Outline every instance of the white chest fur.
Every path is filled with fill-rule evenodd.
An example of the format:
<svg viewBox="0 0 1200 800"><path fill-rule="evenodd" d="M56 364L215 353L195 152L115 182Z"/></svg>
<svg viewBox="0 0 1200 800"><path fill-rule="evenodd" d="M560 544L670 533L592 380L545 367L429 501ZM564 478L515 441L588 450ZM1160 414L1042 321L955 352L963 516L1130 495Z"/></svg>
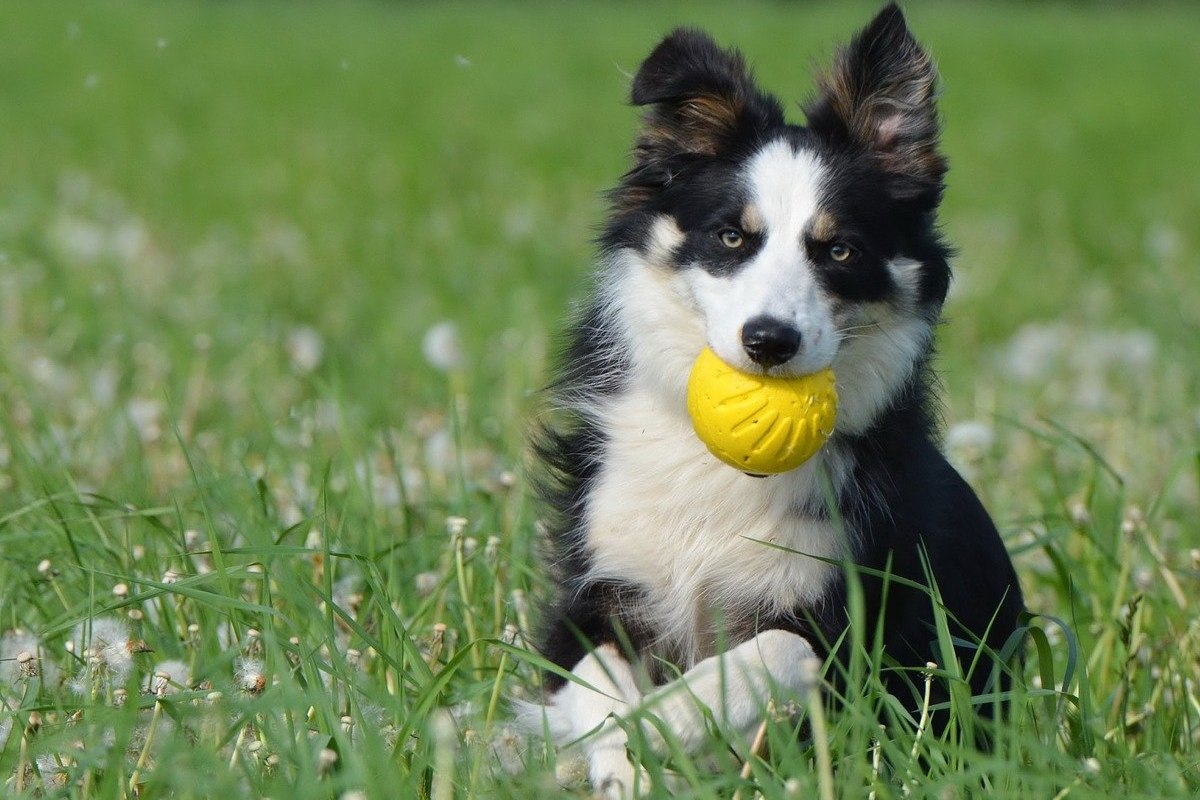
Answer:
<svg viewBox="0 0 1200 800"><path fill-rule="evenodd" d="M838 568L808 555L834 560L845 554L844 536L832 522L806 513L805 508L821 507L824 495L822 468L836 486L848 470L844 458L829 450L794 472L762 479L746 476L716 460L695 437L683 408L666 408L660 394L634 391L617 399L602 412L610 444L587 506L587 543L593 557L590 578L615 579L635 585L644 592L645 606L637 610L660 635L659 643L689 664L712 653L714 622L787 612L817 602Z"/></svg>

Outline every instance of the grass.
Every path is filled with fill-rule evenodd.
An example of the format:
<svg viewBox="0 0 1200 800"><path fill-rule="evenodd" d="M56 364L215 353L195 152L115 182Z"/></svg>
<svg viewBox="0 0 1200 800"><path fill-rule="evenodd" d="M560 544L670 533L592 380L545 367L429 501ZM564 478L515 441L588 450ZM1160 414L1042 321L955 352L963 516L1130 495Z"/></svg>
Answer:
<svg viewBox="0 0 1200 800"><path fill-rule="evenodd" d="M752 54L764 84L791 100L807 91L810 60L867 18L871 7L486 5L103 3L72 6L9 0L0 39L0 309L0 772L9 797L586 797L569 759L512 731L505 698L536 693L538 658L524 645L541 580L534 559L536 519L522 470L523 433L567 306L585 290L590 237L604 211L599 194L621 172L637 116L623 104L629 74L660 33L678 21L701 24ZM1200 22L1187 6L912 4L910 18L947 77L943 105L952 171L943 224L960 251L941 349L951 454L991 508L1013 552L1038 627L1009 720L990 755L900 718L881 735L870 651L818 742L796 738L790 717L766 726L769 755L744 764L718 731L706 758L667 761L683 796L1030 797L1195 796L1200 790L1200 628L1190 607L1200 576L1200 294L1194 154L1200 119L1186 76L1198 73ZM421 346L433 325L449 320L455 336Z"/></svg>

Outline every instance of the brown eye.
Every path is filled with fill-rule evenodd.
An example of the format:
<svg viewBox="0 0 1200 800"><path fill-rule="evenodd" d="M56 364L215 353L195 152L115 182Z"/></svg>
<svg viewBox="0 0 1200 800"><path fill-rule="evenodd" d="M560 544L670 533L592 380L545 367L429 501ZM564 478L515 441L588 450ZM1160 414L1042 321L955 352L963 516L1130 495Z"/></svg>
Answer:
<svg viewBox="0 0 1200 800"><path fill-rule="evenodd" d="M744 235L739 231L732 228L722 229L717 235L724 246L731 249L735 249L741 247L744 243Z"/></svg>
<svg viewBox="0 0 1200 800"><path fill-rule="evenodd" d="M829 250L829 254L832 259L837 262L844 263L852 259L855 253L854 249L842 242L832 244Z"/></svg>

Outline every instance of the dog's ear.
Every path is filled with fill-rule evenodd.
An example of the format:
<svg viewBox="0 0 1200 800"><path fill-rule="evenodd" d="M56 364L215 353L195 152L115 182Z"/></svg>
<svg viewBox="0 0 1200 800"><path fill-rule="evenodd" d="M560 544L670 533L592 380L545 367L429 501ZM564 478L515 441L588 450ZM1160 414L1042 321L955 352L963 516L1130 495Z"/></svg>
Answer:
<svg viewBox="0 0 1200 800"><path fill-rule="evenodd" d="M889 185L894 196L904 199L930 195L937 201L947 164L939 149L939 122L934 100L938 75L932 60L910 33L901 10L893 3L885 7L848 45L837 52L831 69L817 77L818 94L805 108L810 129L827 140L876 154L880 166L894 178Z"/></svg>
<svg viewBox="0 0 1200 800"><path fill-rule="evenodd" d="M740 135L782 123L783 115L778 102L757 89L741 55L735 51L722 49L706 34L698 30L679 28L662 40L642 64L632 84L631 100L635 106L651 106L644 119L635 154L639 167L678 156L715 156Z"/></svg>

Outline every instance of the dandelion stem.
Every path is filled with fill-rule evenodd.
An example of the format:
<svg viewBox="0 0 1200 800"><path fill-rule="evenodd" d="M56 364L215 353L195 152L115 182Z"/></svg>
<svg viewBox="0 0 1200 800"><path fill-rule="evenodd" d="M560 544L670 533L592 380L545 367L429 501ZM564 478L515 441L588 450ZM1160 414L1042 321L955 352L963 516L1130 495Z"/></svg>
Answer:
<svg viewBox="0 0 1200 800"><path fill-rule="evenodd" d="M162 691L160 689L159 696L155 703L143 746L130 777L128 785L131 793L137 794L141 772L147 761L161 715L163 706L161 698Z"/></svg>
<svg viewBox="0 0 1200 800"><path fill-rule="evenodd" d="M749 780L752 773L754 759L763 757L766 747L766 739L768 723L768 719L764 718L758 728L745 761L740 772L740 777L744 780ZM733 800L742 800L742 786L733 794Z"/></svg>
<svg viewBox="0 0 1200 800"><path fill-rule="evenodd" d="M808 694L808 708L814 740L819 787L819 795L821 800L834 800L835 795L834 790L832 763L828 739L828 734L824 712L824 700L821 691L814 687Z"/></svg>
<svg viewBox="0 0 1200 800"><path fill-rule="evenodd" d="M490 736L493 723L496 714L508 660L508 651L501 651L497 672L485 717L479 746L472 768L470 784L472 793L477 783L478 777L482 767L482 762L490 742Z"/></svg>
<svg viewBox="0 0 1200 800"><path fill-rule="evenodd" d="M246 736L248 726L243 725L235 742L229 762L228 768L231 772L237 767L238 758Z"/></svg>
<svg viewBox="0 0 1200 800"><path fill-rule="evenodd" d="M482 656L480 650L475 646L478 639L474 619L474 612L467 580L463 541L463 536L456 536L454 544L454 554L457 580L461 597L463 602L463 617L471 648L471 660L477 674L482 670Z"/></svg>
<svg viewBox="0 0 1200 800"><path fill-rule="evenodd" d="M27 731L23 731L21 737L17 767L16 772L16 790L19 794L25 790L25 771L28 760L28 753L29 739Z"/></svg>

